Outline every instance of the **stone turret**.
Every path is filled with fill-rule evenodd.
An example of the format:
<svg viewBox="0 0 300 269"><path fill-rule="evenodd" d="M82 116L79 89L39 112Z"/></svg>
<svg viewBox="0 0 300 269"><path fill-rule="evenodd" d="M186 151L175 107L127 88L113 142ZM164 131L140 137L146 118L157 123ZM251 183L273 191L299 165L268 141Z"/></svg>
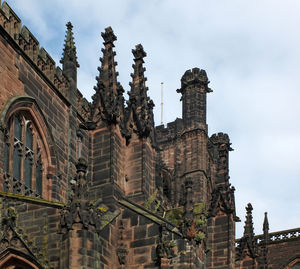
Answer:
<svg viewBox="0 0 300 269"><path fill-rule="evenodd" d="M185 128L199 128L207 130L206 119L206 94L213 91L208 87L209 81L205 71L196 67L191 70L187 70L184 74L181 79L181 88L176 91L182 94L182 115L184 123Z"/></svg>

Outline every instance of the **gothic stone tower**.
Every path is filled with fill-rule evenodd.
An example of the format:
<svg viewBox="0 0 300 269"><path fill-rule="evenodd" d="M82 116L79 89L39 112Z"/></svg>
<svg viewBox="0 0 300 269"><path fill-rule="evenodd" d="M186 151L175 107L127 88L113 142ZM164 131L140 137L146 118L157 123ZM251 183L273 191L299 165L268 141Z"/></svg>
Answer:
<svg viewBox="0 0 300 269"><path fill-rule="evenodd" d="M153 109L154 105L148 94L145 72L144 61L147 55L142 45L138 44L133 50L133 69L128 98L125 104L124 89L118 81L117 65L114 44L117 38L110 26L102 33L103 43L102 55L92 103L85 100L77 87L77 73L78 63L72 23L67 23L66 37L61 61L62 69L55 64L51 57L27 28L21 25L21 21L7 3L3 3L0 12L1 97L0 102L1 144L0 172L1 222L0 243L0 268L7 268L77 268L219 268L211 260L219 258L222 265L231 264L234 249L231 245L234 239L232 231L221 243L226 246L222 254L218 248L220 243L210 233L219 231L225 225L234 226L234 207L233 190L228 187L228 153L230 146L228 136L222 133L209 139L206 121L206 96L209 91L207 73L197 68L186 71L181 80L181 88L177 91L182 95L183 117L167 125L154 128ZM217 221L224 216L229 222ZM227 199L219 199L220 195L226 195Z"/></svg>
<svg viewBox="0 0 300 269"><path fill-rule="evenodd" d="M248 268L275 268L279 262L283 268L296 268L300 258L289 254L289 250L295 250L299 245L299 229L279 233L289 239L275 239L277 234L269 233L267 218L264 223L264 235L254 236L252 221L252 207L248 205L244 236L235 248L235 222L240 221L235 214L234 189L229 182L229 153L232 149L228 134L220 133L209 136L206 115L207 93L211 92L206 72L198 68L187 70L181 78L181 87L176 91L181 94L182 106L182 117L164 126L155 126L153 116L154 105L148 94L146 71L144 64L146 52L140 43L133 50L133 68L127 102L124 97L124 90L118 79L116 56L114 45L117 38L110 26L102 34L103 42L102 55L92 102L88 102L77 88L77 73L78 63L72 23L67 23L66 37L61 60L62 68L58 67L46 50L40 47L39 42L5 1L0 8L0 218L0 268L22 268L39 269L44 268L127 269ZM278 258L278 251L283 251L290 261ZM284 246L288 242L290 248Z"/></svg>

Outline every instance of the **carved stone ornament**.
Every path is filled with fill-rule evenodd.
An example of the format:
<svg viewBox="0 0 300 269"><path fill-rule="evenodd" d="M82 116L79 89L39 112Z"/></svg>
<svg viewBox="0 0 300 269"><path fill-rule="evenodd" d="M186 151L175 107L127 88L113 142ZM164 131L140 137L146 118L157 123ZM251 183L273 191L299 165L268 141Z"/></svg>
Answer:
<svg viewBox="0 0 300 269"><path fill-rule="evenodd" d="M1 222L2 228L0 232L0 253L8 252L13 249L25 254L33 260L43 268L48 269L54 268L50 265L48 260L44 253L37 247L34 244L23 231L23 230L17 227L16 223L17 217L17 213L14 207L9 207L3 211L5 212L2 216Z"/></svg>
<svg viewBox="0 0 300 269"><path fill-rule="evenodd" d="M237 223L241 220L236 216L235 207L235 203L234 194L235 188L229 184L225 186L223 185L219 186L213 190L211 202L210 204L208 216L211 217L216 216L219 211L221 211L227 214L233 214L234 218Z"/></svg>
<svg viewBox="0 0 300 269"><path fill-rule="evenodd" d="M125 265L126 263L126 258L128 254L128 252L125 245L123 244L122 243L118 249L117 247L117 254L120 266L121 265Z"/></svg>
<svg viewBox="0 0 300 269"><path fill-rule="evenodd" d="M66 232L72 229L74 223L80 223L85 230L93 226L98 234L101 228L101 221L102 213L96 206L92 204L89 200L87 185L86 174L87 164L83 159L79 159L79 160L76 166L77 170L77 174L74 180L71 182L72 186L72 194L70 197L69 204L63 207L61 211L60 224L60 232Z"/></svg>
<svg viewBox="0 0 300 269"><path fill-rule="evenodd" d="M244 233L243 237L239 240L236 255L237 260L239 260L243 259L246 255L255 260L258 256L258 248L257 243L255 239L253 223L252 211L253 209L252 205L249 202L246 208L246 217L244 229Z"/></svg>

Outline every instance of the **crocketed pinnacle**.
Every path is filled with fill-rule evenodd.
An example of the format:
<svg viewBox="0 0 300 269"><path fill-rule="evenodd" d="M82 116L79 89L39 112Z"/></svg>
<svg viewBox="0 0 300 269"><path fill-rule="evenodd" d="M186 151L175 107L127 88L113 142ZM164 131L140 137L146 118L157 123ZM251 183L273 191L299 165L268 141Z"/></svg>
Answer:
<svg viewBox="0 0 300 269"><path fill-rule="evenodd" d="M251 204L252 203L248 203L247 207L246 208L246 217L244 229L244 237L249 237L250 239L254 238L254 234L253 221L252 212L253 208Z"/></svg>
<svg viewBox="0 0 300 269"><path fill-rule="evenodd" d="M64 46L62 59L60 61L63 65L67 63L65 62L74 62L77 68L79 65L77 61L77 57L76 50L73 33L72 30L73 26L70 21L65 25L67 26L65 42Z"/></svg>
<svg viewBox="0 0 300 269"><path fill-rule="evenodd" d="M137 132L140 137L148 137L153 129L154 128L153 111L154 104L152 100L147 96L148 87L146 87L146 82L147 78L143 75L147 68L143 67L144 62L143 58L147 55L143 48L142 44L138 44L135 49L131 50L134 56L134 63L132 66L134 70L133 74L131 74L132 80L129 84L131 86L131 90L128 92L129 98L128 105L128 109L129 113L133 112L137 128Z"/></svg>
<svg viewBox="0 0 300 269"><path fill-rule="evenodd" d="M263 230L264 238L261 245L262 245L262 251L261 268L263 269L267 269L268 267L268 251L269 233L269 224L267 214L267 212L265 212L264 220L263 225Z"/></svg>
<svg viewBox="0 0 300 269"><path fill-rule="evenodd" d="M91 116L95 121L99 120L99 118L108 124L115 124L119 122L123 114L124 106L124 99L123 95L124 91L120 84L117 80L118 73L116 70L117 62L114 61L114 57L116 54L113 50L114 44L113 42L117 39L111 27L105 28L105 32L101 33L104 40L104 49L102 49L103 55L100 59L101 67L98 67L99 72L99 76L96 76L97 84L94 88L96 92L93 97L93 102Z"/></svg>
<svg viewBox="0 0 300 269"><path fill-rule="evenodd" d="M249 256L254 259L258 256L257 251L257 244L254 237L253 219L252 214L253 207L252 206L249 202L246 208L246 217L244 229L244 234L242 238L240 240L237 249L237 259L241 260L247 252ZM248 249L248 251L245 250Z"/></svg>

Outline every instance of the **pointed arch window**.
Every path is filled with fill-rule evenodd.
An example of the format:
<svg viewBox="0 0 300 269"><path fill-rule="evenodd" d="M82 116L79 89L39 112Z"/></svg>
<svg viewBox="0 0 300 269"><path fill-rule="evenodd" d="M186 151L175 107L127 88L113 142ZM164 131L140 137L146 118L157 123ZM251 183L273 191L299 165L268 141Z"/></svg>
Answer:
<svg viewBox="0 0 300 269"><path fill-rule="evenodd" d="M42 144L37 127L31 117L30 113L21 112L14 114L8 119L7 130L5 137L4 150L4 170L5 174L4 191L23 194L26 195L31 195L42 196L43 192L43 176L44 178L42 157L43 153Z"/></svg>

